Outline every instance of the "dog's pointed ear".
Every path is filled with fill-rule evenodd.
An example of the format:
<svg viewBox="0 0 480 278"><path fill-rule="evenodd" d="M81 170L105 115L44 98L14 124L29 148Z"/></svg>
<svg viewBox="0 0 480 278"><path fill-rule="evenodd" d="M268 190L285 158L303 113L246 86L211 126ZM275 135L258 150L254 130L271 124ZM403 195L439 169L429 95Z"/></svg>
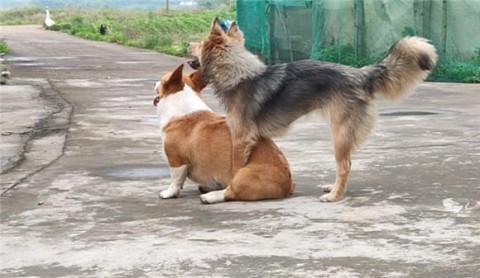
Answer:
<svg viewBox="0 0 480 278"><path fill-rule="evenodd" d="M244 41L244 37L243 33L238 26L237 22L235 21L233 21L230 26L226 34L227 34L227 36L238 42L242 43L243 45Z"/></svg>
<svg viewBox="0 0 480 278"><path fill-rule="evenodd" d="M183 70L184 64L182 63L173 71L169 79L168 83L171 84L177 84L182 82L183 72Z"/></svg>
<svg viewBox="0 0 480 278"><path fill-rule="evenodd" d="M220 22L218 18L219 17L215 17L213 21L212 20L211 29L210 35L221 36L225 33L221 27Z"/></svg>
<svg viewBox="0 0 480 278"><path fill-rule="evenodd" d="M189 79L191 80L193 87L194 91L200 94L201 90L203 90L208 84L203 78L201 73L199 72L201 71L196 70L189 75Z"/></svg>

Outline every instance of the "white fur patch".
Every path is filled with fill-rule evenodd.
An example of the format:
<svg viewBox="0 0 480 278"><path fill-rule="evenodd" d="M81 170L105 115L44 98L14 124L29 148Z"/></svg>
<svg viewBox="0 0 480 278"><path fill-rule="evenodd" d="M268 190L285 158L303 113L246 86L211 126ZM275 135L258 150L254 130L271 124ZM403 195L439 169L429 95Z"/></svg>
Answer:
<svg viewBox="0 0 480 278"><path fill-rule="evenodd" d="M188 167L187 165L183 165L179 167L170 167L171 182L170 183L169 187L165 190L161 191L159 195L161 199L175 198L179 197L180 193L181 188L182 189L188 173Z"/></svg>
<svg viewBox="0 0 480 278"><path fill-rule="evenodd" d="M162 130L162 137L163 135L163 129L173 117L177 117L182 116L198 111L206 110L207 111L212 111L203 101L193 90L192 88L185 84L183 90L165 97L161 98L157 106L157 114L159 118L160 123L160 127ZM155 86L158 87L159 83Z"/></svg>
<svg viewBox="0 0 480 278"><path fill-rule="evenodd" d="M226 189L222 190L215 191L200 195L200 200L201 198L202 203L207 204L211 204L223 202L225 201L225 195Z"/></svg>

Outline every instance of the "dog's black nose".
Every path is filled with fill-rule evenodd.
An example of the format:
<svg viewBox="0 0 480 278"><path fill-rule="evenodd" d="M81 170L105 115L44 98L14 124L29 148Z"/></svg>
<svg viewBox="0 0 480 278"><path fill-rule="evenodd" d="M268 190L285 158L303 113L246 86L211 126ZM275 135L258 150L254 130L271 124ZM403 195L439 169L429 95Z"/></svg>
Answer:
<svg viewBox="0 0 480 278"><path fill-rule="evenodd" d="M187 62L190 67L195 70L196 70L200 67L200 63L198 59L198 58L195 57L193 60Z"/></svg>

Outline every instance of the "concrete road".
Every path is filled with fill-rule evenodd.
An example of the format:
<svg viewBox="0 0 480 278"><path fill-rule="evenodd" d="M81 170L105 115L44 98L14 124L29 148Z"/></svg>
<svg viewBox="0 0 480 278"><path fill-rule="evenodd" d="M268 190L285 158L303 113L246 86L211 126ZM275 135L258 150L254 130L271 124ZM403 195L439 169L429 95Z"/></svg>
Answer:
<svg viewBox="0 0 480 278"><path fill-rule="evenodd" d="M380 115L376 131L354 156L352 173L346 198L338 203L322 203L318 201L321 191L320 186L334 181L334 164L328 128L324 121L314 116L306 117L295 124L288 136L276 140L290 161L297 189L293 197L284 200L245 203L237 202L202 206L196 186L187 183L180 199L160 200L157 193L168 185L168 171L160 153L159 130L153 106L153 82L184 60L149 51L78 39L32 26L2 27L0 34L13 50L7 57L12 74L10 85L1 87L1 145L2 153L1 196L0 273L2 277L439 277L478 277L480 250L480 124L479 85L426 83L408 100L396 103L378 102ZM205 99L215 110L221 110L209 91Z"/></svg>

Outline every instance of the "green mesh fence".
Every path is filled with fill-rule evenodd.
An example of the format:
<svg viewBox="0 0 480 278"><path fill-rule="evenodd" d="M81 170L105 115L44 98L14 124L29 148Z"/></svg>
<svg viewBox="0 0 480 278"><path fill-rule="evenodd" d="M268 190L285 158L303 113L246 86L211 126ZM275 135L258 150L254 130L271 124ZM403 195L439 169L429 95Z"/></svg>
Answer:
<svg viewBox="0 0 480 278"><path fill-rule="evenodd" d="M432 76L434 80L480 82L480 0L271 0L237 0L237 20L245 35L247 47L262 57L266 62L271 64L309 58L346 64L354 66L361 66L379 60L394 42L407 35L417 35L428 38L436 45L440 58L439 64Z"/></svg>

